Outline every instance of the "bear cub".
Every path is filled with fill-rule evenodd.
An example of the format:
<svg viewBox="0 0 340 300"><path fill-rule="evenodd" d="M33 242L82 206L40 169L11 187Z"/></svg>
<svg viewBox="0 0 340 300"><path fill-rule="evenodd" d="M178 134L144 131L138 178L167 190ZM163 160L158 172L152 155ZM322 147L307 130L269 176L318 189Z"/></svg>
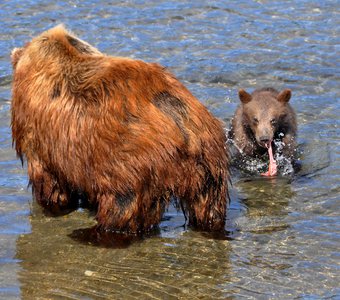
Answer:
<svg viewBox="0 0 340 300"><path fill-rule="evenodd" d="M268 152L272 151L277 154L281 154L287 159L293 162L296 150L296 142L297 126L296 115L289 103L291 96L291 90L287 89L280 92L273 88L268 87L255 90L251 95L243 89L239 89L239 98L241 102L236 111L233 117L229 134L229 138L236 147L241 155L248 157L260 158Z"/></svg>

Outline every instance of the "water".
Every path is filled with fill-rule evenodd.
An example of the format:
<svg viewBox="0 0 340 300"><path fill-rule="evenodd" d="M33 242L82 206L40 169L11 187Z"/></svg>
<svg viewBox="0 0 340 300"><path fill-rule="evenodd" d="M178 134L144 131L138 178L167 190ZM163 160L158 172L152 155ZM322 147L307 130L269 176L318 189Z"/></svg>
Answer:
<svg viewBox="0 0 340 300"><path fill-rule="evenodd" d="M340 163L339 126L339 1L168 1L98 1L4 1L0 2L1 31L0 36L0 299L277 299L340 299L340 259L339 176ZM111 248L99 246L72 238L72 233L94 226L93 215L86 210L78 210L67 216L55 218L45 216L32 200L31 192L27 188L27 175L11 147L10 122L11 77L10 52L13 47L21 46L37 34L59 23L63 23L82 38L106 53L158 62L166 66L218 117L228 123L238 104L237 91L241 87L251 91L257 87L272 86L278 89L289 88L293 91L292 104L298 115L302 170L294 176L282 176L270 179L234 173L226 229L229 233L227 240L216 239L183 227L184 217L171 206L164 218L158 234L140 241L136 241L126 248Z"/></svg>

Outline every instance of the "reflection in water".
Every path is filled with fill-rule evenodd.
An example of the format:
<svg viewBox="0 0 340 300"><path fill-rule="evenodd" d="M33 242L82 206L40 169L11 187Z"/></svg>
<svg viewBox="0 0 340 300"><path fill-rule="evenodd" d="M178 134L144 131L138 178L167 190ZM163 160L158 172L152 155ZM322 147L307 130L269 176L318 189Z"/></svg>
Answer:
<svg viewBox="0 0 340 300"><path fill-rule="evenodd" d="M90 227L94 224L87 212L79 210L63 217L50 218L42 215L38 207L34 203L34 213L31 218L32 232L19 237L17 241L17 251L16 258L20 260L21 269L19 273L19 278L21 285L21 295L23 299L47 299L61 297L78 298L87 297L98 299L106 298L113 299L121 298L128 299L139 299L155 297L159 299L178 299L178 297L209 297L224 298L224 292L218 287L228 281L230 269L229 256L231 249L228 241L210 239L192 231L182 231L174 238L158 236L149 237L141 242L136 241L128 247L123 249L99 247L89 244L81 243L67 236L71 234L75 228Z"/></svg>
<svg viewBox="0 0 340 300"><path fill-rule="evenodd" d="M294 193L291 188L290 179L277 177L265 178L259 178L245 179L238 181L236 186L240 192L240 196L243 202L247 206L249 215L259 216L264 215L270 216L275 215L281 215L284 211L289 201L294 195Z"/></svg>
<svg viewBox="0 0 340 300"><path fill-rule="evenodd" d="M282 221L289 212L287 209L290 199L294 198L294 193L291 188L290 179L277 177L264 178L258 177L260 178L244 179L239 180L235 185L240 197L241 201L240 205L246 209L249 220L252 224L250 231L254 233L265 233L269 234L272 232L286 230L289 226L286 222Z"/></svg>

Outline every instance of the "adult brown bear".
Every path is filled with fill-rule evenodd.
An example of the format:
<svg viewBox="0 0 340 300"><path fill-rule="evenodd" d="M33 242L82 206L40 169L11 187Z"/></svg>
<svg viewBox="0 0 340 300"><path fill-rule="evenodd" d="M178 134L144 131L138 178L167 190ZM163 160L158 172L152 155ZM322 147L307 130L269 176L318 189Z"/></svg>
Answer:
<svg viewBox="0 0 340 300"><path fill-rule="evenodd" d="M53 212L59 212L75 205L73 194L82 193L97 208L98 227L102 229L134 233L140 233L150 230L160 222L163 213L172 198L178 199L189 218L189 224L197 229L210 231L223 230L227 205L228 159L225 134L220 123L173 75L160 65L126 58L106 56L90 45L76 37L60 25L43 33L21 48L13 49L12 62L14 72L12 106L12 133L18 157L27 159L28 173L35 197L39 204Z"/></svg>

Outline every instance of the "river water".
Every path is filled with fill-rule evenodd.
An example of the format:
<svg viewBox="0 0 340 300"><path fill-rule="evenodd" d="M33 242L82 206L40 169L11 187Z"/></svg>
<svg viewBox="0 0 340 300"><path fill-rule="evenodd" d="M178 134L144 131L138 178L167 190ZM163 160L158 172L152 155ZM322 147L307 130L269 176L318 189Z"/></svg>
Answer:
<svg viewBox="0 0 340 300"><path fill-rule="evenodd" d="M1 0L0 5L1 30L0 35L0 299L297 299L340 299L340 263L339 172L340 168L339 93L340 80L339 45L339 1L249 1L161 1L11 1ZM90 239L79 241L79 236L86 236L86 229L94 225L93 215L86 210L80 209L66 216L54 218L45 215L32 199L26 172L13 152L10 129L11 77L10 50L22 45L41 32L62 22L80 37L110 55L125 56L161 63L172 71L212 113L224 121L226 128L238 104L237 90L242 87L250 91L260 87L290 88L293 93L291 103L297 112L299 127L299 146L301 154L301 171L293 176L281 176L269 179L258 176L245 176L233 171L231 198L226 227L228 239L218 239L183 227L184 219L181 213L172 207L166 212L158 234L132 243L126 247L107 247L93 243Z"/></svg>

